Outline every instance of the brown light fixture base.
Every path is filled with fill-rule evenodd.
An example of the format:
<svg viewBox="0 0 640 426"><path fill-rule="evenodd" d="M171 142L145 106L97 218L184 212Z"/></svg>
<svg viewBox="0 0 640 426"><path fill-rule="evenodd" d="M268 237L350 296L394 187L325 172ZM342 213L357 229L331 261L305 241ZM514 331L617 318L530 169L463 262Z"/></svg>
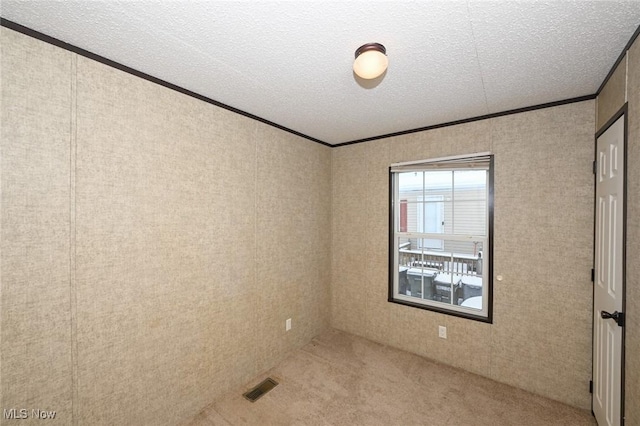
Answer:
<svg viewBox="0 0 640 426"><path fill-rule="evenodd" d="M368 43L359 47L355 52L355 58L356 58L366 51L370 51L372 50L380 52L386 55L386 49L383 44L377 43Z"/></svg>

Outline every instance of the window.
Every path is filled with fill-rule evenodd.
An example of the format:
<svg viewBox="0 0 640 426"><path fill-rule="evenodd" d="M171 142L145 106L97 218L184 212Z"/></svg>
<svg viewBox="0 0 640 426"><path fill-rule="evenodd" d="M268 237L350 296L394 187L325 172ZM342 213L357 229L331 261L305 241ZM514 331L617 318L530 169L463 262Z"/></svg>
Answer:
<svg viewBox="0 0 640 426"><path fill-rule="evenodd" d="M493 156L487 153L395 164L390 167L391 202L390 221L390 266L389 301L411 306L487 322L492 322L492 254L493 194Z"/></svg>

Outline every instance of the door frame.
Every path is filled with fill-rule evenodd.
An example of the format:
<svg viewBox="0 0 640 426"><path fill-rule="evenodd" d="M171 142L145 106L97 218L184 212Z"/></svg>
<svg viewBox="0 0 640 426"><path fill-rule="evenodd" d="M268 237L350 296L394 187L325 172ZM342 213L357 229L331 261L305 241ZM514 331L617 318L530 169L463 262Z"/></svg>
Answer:
<svg viewBox="0 0 640 426"><path fill-rule="evenodd" d="M596 235L596 216L597 212L596 201L597 172L595 166L598 152L597 145L598 138L604 133L619 119L623 116L623 167L624 171L623 178L623 204L622 245L622 312L626 314L626 271L627 225L627 162L628 122L628 103L626 102L606 123L597 130L594 137L594 187L593 185L594 197L593 201L594 213L593 246L593 266L595 271L595 255L596 249L595 245ZM626 355L625 346L626 324L622 327L621 346L621 378L620 411L621 426L625 425L625 359ZM595 328L595 318L592 316L592 384L593 382L594 372L593 351L595 343L593 339ZM591 312L593 316L595 305L595 278L592 274L593 281L592 294L592 307ZM591 411L594 416L593 407L593 394L591 400Z"/></svg>

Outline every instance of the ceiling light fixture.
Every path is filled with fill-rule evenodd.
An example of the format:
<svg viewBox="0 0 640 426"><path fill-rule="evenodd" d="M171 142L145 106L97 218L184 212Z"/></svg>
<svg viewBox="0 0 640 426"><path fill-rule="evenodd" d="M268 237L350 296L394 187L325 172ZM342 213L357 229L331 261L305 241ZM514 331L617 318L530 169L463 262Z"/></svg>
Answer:
<svg viewBox="0 0 640 426"><path fill-rule="evenodd" d="M376 43L367 43L358 48L355 52L355 60L353 64L353 70L355 74L364 79L373 79L383 74L388 66L388 59L386 55L386 49L382 44Z"/></svg>

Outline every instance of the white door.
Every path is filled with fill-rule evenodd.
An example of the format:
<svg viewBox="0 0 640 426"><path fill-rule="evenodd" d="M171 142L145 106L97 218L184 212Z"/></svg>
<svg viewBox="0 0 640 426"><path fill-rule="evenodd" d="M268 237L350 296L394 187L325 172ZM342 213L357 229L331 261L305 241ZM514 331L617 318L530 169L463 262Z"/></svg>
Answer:
<svg viewBox="0 0 640 426"><path fill-rule="evenodd" d="M621 422L621 376L623 357L623 349L622 345L624 317L622 313L624 292L623 273L623 249L624 174L624 116L622 116L601 135L597 138L596 169L596 217L593 334L593 411L599 426L619 426Z"/></svg>

